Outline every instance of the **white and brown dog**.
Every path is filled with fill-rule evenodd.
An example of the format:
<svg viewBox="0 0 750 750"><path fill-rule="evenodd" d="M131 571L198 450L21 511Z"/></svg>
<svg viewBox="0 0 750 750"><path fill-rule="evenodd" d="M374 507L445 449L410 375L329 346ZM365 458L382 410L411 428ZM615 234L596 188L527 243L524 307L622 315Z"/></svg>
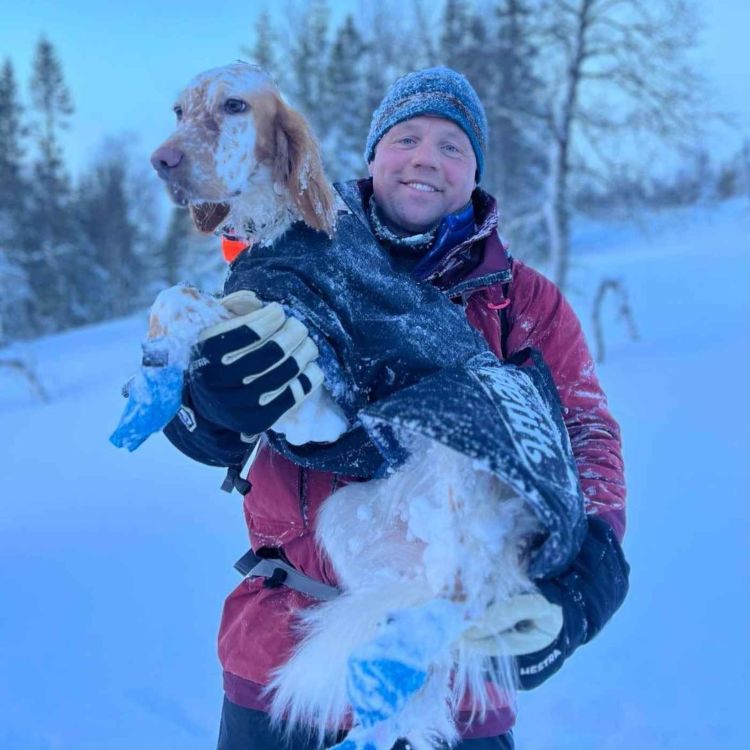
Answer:
<svg viewBox="0 0 750 750"><path fill-rule="evenodd" d="M490 704L486 676L489 671L507 692L513 691L511 656L547 645L560 629L560 613L537 596L525 573L524 544L536 524L523 501L494 475L475 466L472 460L426 438L413 443L409 462L387 479L349 485L332 495L323 506L316 527L317 540L337 571L343 594L306 611L299 622L303 636L297 650L276 675L272 685L274 717L292 725L305 724L322 736L327 728L341 726L352 709L346 681L351 680L352 657L367 660L370 644L395 649L394 658L404 658L425 675L421 688L406 696L392 719L365 735L380 748L391 747L396 737L407 737L416 750L457 739L453 713L460 700L470 693L474 710L480 713ZM262 245L272 245L297 220L331 235L335 230L335 194L323 172L315 140L302 117L285 104L272 80L256 66L239 63L202 73L189 84L176 102L177 130L153 153L152 162L177 202L190 206L196 224L203 232L222 231ZM523 632L514 626L524 620Z"/></svg>
<svg viewBox="0 0 750 750"><path fill-rule="evenodd" d="M152 165L166 182L173 198L178 204L189 206L198 230L209 233L224 225L235 235L262 244L270 244L282 235L294 221L301 219L310 226L330 234L334 226L334 192L323 172L316 142L305 120L285 103L268 75L254 66L242 62L202 73L190 82L173 106L178 123L176 131L151 155Z"/></svg>

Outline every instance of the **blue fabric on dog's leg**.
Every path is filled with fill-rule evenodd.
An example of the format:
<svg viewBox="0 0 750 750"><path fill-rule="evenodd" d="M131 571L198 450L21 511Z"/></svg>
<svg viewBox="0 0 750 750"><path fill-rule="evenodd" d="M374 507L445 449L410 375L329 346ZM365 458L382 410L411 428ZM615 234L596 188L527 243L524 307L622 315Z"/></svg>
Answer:
<svg viewBox="0 0 750 750"><path fill-rule="evenodd" d="M347 686L350 703L362 726L372 726L398 714L410 699L424 685L430 667L437 655L443 653L458 636L465 626L463 607L445 599L436 599L417 607L394 611L375 639L355 650L348 662Z"/></svg>
<svg viewBox="0 0 750 750"><path fill-rule="evenodd" d="M137 448L153 433L162 430L180 409L183 384L183 370L179 367L166 365L162 367L141 367L129 386L128 400L118 425L109 440L117 447L123 447L132 452Z"/></svg>
<svg viewBox="0 0 750 750"><path fill-rule="evenodd" d="M370 659L353 657L349 662L347 687L350 701L355 714L362 725L368 727L386 720L401 711L409 699L423 686L427 676L426 671L391 659L380 658Z"/></svg>
<svg viewBox="0 0 750 750"><path fill-rule="evenodd" d="M331 750L378 750L372 743L368 742L363 745L351 739L345 739L343 742L332 747Z"/></svg>

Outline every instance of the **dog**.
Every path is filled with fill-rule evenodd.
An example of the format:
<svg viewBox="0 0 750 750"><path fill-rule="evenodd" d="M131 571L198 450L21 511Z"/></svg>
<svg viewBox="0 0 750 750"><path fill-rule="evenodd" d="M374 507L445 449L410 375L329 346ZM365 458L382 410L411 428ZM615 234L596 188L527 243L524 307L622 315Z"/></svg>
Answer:
<svg viewBox="0 0 750 750"><path fill-rule="evenodd" d="M178 123L175 133L152 154L151 163L166 183L173 200L180 205L189 206L195 225L201 232L210 233L224 225L227 235L250 239L255 243L270 244L280 237L295 220L331 235L335 223L334 190L324 175L316 142L304 118L284 102L269 76L256 67L241 62L202 73L190 82L173 107Z"/></svg>
<svg viewBox="0 0 750 750"><path fill-rule="evenodd" d="M526 566L527 543L538 530L538 522L518 492L471 458L434 440L414 435L409 446L410 457L402 467L384 478L351 484L335 492L322 506L315 537L336 571L343 592L336 599L309 608L300 616L300 644L269 685L273 718L289 727L305 725L322 741L327 729L345 725L354 709L355 724L346 747L390 748L400 736L418 750L456 741L455 710L468 695L473 713L485 712L498 688L513 696L513 648L500 636L489 653L473 647L464 635L484 622L490 605L516 600L534 604L519 614L518 620L543 619ZM238 63L202 73L190 82L173 107L178 121L175 132L154 152L151 161L177 203L189 207L198 230L238 237L253 246L274 246L297 221L332 238L336 231L337 197L323 171L316 141L303 117L286 104L270 77L254 65ZM380 700L394 685L399 696L384 721L363 720L370 700ZM382 669L384 654L408 667L415 686L406 692Z"/></svg>

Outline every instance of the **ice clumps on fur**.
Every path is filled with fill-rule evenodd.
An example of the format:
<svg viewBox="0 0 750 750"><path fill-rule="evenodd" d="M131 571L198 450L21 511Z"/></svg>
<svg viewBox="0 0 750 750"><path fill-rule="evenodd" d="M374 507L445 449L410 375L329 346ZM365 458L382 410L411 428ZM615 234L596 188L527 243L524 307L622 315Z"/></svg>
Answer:
<svg viewBox="0 0 750 750"><path fill-rule="evenodd" d="M299 446L310 442L327 443L333 443L348 430L348 421L343 411L331 397L326 389L322 387L317 389L287 413L272 426L273 431L284 435L288 443Z"/></svg>
<svg viewBox="0 0 750 750"><path fill-rule="evenodd" d="M415 748L432 748L440 741L453 742L457 735L452 716L464 694L472 694L472 711L481 716L493 703L485 675L490 673L501 690L513 692L512 662L508 659L493 660L466 649L459 635L479 619L489 603L533 588L526 576L520 551L535 525L523 501L493 475L477 467L472 460L434 441L416 437L411 444L411 458L403 467L385 479L350 484L332 495L322 506L316 531L319 543L332 562L343 592L337 599L306 609L298 622L303 638L288 662L277 671L271 683L273 718L310 727L321 741L327 729L345 724L353 705L357 723L347 741L370 744L377 750L390 750L389 736L406 737ZM397 697L395 711L369 726L359 719L357 704L365 705L361 686L379 670L384 695L388 692L387 661L412 670L413 688ZM424 682L418 686L418 672L424 672ZM377 692L372 700L386 702Z"/></svg>
<svg viewBox="0 0 750 750"><path fill-rule="evenodd" d="M185 283L163 290L157 297L150 310L148 339L143 344L143 363L126 387L128 400L118 425L109 439L115 446L135 450L152 434L163 429L180 410L183 384L183 373L189 362L192 348L202 330L231 316L218 300Z"/></svg>

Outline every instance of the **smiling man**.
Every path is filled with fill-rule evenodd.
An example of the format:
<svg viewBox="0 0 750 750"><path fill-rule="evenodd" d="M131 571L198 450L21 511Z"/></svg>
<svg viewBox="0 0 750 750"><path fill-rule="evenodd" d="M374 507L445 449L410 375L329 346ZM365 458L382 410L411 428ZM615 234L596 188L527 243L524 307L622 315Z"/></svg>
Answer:
<svg viewBox="0 0 750 750"><path fill-rule="evenodd" d="M373 180L373 190L386 224L397 234L411 234L427 232L438 224L442 218L468 206L474 189L477 163L471 141L464 131L454 122L435 116L419 116L394 125L377 144L370 170Z"/></svg>
<svg viewBox="0 0 750 750"><path fill-rule="evenodd" d="M628 586L628 567L619 544L625 527L623 468L619 428L611 416L577 318L556 286L521 262L511 258L499 237L496 201L478 186L483 174L489 132L483 107L470 83L457 72L443 67L413 72L397 80L374 113L364 152L371 178L347 183L338 189L349 210L361 219L364 232L371 230L395 266L421 283L433 285L460 307L497 357L522 362L532 348L545 359L557 389L586 504L588 530L579 554L567 570L550 579L536 581L539 591L561 611L562 628L547 648L529 653L517 649L519 682L523 689L536 687L557 671L574 650L597 634L624 600ZM245 485L234 483L245 495L245 511L253 539L262 541L264 555L286 561L294 576L268 578L260 584L244 580L226 600L219 636L219 653L224 671L225 697L218 750L313 750L318 744L302 731L285 738L283 726L270 722L267 686L275 670L285 663L300 637L294 620L320 589L336 586L335 576L314 538L316 517L325 499L355 476L356 454L350 457L352 471L344 475L312 469L281 454L269 437L262 439ZM220 406L225 393L221 360L238 341L210 338L214 358L199 371L216 370L217 377L189 377L185 396L195 418L188 424L175 418L164 432L181 451L204 463L233 467L241 464L248 447L236 425L248 419L247 434L261 433L273 425L279 414L246 401L232 407L231 423ZM456 720L463 738L455 750L507 750L513 747L514 708L500 691L494 691L492 704L481 715L457 708ZM495 656L497 635L519 620L500 607L488 609L483 628L464 635L467 647ZM263 365L280 390L297 376L297 370L287 372L281 360ZM330 745L346 733L346 727L331 727ZM250 365L237 361L235 377L240 379ZM407 335L394 345L411 346ZM408 743L401 741L395 750L406 750Z"/></svg>

